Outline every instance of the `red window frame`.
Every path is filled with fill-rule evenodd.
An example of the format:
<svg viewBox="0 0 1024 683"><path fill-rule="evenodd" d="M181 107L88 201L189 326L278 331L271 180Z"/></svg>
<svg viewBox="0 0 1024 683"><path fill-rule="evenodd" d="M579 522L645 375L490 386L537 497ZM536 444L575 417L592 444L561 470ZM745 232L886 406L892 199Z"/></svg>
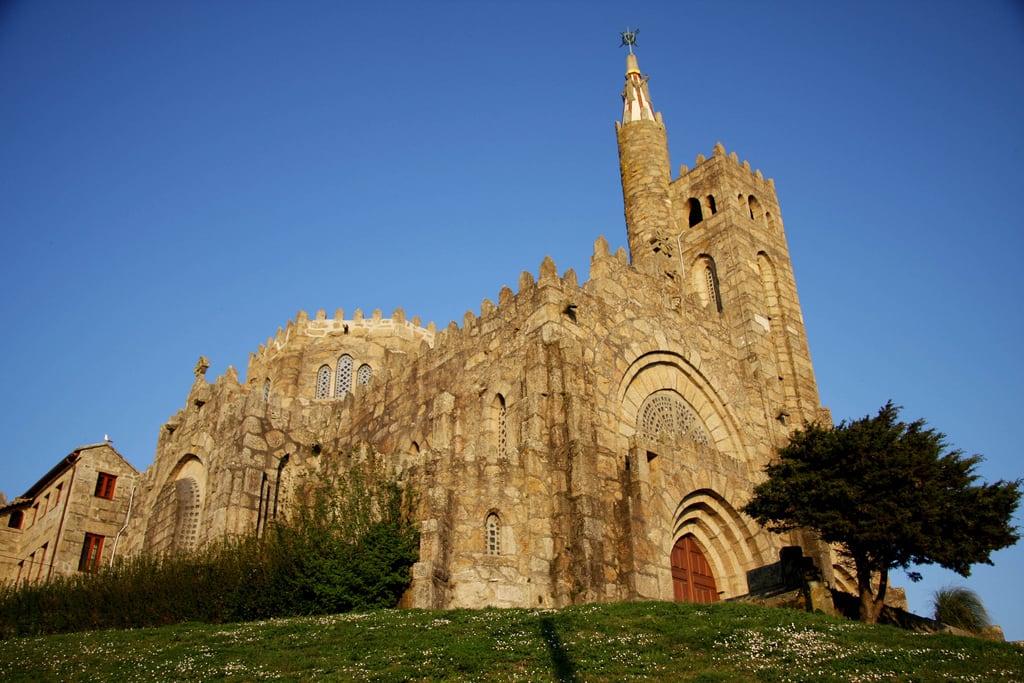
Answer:
<svg viewBox="0 0 1024 683"><path fill-rule="evenodd" d="M43 544L40 550L41 555L40 562L37 574L37 580L42 579L42 575L46 562L46 556L48 548L48 544Z"/></svg>
<svg viewBox="0 0 1024 683"><path fill-rule="evenodd" d="M8 527L15 529L21 529L23 525L24 521L24 515L23 511L19 510L14 510L11 514L8 521Z"/></svg>
<svg viewBox="0 0 1024 683"><path fill-rule="evenodd" d="M117 477L109 473L99 472L95 492L95 496L111 500L114 498L114 494Z"/></svg>
<svg viewBox="0 0 1024 683"><path fill-rule="evenodd" d="M99 568L102 555L102 551L104 536L90 533L86 533L79 565L79 571L95 571Z"/></svg>

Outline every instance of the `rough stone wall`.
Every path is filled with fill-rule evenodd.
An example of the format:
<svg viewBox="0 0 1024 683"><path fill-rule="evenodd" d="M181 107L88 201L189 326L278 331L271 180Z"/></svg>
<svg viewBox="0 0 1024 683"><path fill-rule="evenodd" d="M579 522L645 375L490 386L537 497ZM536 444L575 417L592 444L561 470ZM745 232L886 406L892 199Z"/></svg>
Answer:
<svg viewBox="0 0 1024 683"><path fill-rule="evenodd" d="M206 474L201 543L228 533L255 532L260 518L265 475L274 483L285 455L287 472L312 472L323 458L343 459L365 446L381 454L398 475L421 493L422 546L409 604L442 607L554 605L638 597L669 599L673 593L666 557L679 526L694 528L711 552L724 596L746 593L745 572L774 560L781 544L736 514L784 428L766 415L760 388L743 368L746 360L728 344L728 320L704 306L685 306L675 288L628 265L623 253L611 255L603 238L596 243L589 281L582 288L571 271L560 277L550 259L541 265L539 280L524 272L517 293L503 289L497 306L485 300L479 316L467 312L461 328L453 325L414 351L378 349L373 381L341 399L315 399L308 380L322 362L367 343L336 325L332 335L302 336L297 322L277 366L266 362L256 377L270 376L272 390L266 400L259 382L243 385L230 373L210 385L199 375L185 408L164 428L155 465L146 475L151 510L141 548L171 550L182 521L175 485L188 467ZM711 439L707 446L672 437L637 434L637 412L648 395L665 388L675 392L696 410ZM487 554L484 523L493 512L501 521L500 554ZM296 376L297 389L278 377Z"/></svg>

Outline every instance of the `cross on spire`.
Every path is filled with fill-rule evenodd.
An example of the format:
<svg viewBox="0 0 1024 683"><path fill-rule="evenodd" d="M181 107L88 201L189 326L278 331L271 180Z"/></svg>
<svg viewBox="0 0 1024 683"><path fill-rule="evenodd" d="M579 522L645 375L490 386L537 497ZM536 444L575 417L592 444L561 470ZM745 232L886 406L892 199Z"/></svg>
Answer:
<svg viewBox="0 0 1024 683"><path fill-rule="evenodd" d="M631 31L627 25L626 31L620 33L622 40L619 46L628 46L630 54L633 54L633 47L636 43L636 39L639 29L633 30Z"/></svg>

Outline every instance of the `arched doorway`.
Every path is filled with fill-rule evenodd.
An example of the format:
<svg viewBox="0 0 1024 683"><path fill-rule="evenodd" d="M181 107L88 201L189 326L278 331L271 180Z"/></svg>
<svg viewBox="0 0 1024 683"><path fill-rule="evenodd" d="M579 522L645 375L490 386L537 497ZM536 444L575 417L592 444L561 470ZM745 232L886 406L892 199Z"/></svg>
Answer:
<svg viewBox="0 0 1024 683"><path fill-rule="evenodd" d="M719 597L712 570L703 553L692 535L687 534L677 540L671 552L671 569L673 581L674 596L676 601L708 603L718 601Z"/></svg>

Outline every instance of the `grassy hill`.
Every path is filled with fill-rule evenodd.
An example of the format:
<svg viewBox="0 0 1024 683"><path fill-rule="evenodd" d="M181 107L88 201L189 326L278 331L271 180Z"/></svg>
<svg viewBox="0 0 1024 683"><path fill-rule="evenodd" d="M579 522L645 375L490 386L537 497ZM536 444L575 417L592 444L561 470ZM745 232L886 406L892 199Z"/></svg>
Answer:
<svg viewBox="0 0 1024 683"><path fill-rule="evenodd" d="M1024 681L1024 647L946 635L921 635L883 626L868 627L841 619L788 610L737 604L624 603L566 608L562 610L386 611L215 625L192 623L156 629L91 632L0 641L0 671L5 681L254 681L273 680L296 681L739 681Z"/></svg>

